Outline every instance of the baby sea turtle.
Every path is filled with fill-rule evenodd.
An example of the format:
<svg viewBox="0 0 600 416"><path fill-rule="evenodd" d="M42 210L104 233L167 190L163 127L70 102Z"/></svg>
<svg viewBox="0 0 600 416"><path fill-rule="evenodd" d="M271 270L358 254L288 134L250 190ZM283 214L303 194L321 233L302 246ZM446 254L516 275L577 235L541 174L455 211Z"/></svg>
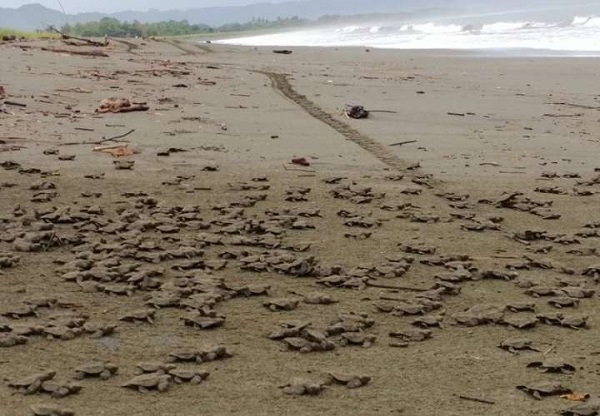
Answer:
<svg viewBox="0 0 600 416"><path fill-rule="evenodd" d="M322 384L303 380L299 379L296 379L284 385L280 386L284 393L290 395L312 395L310 396L318 395L322 392L324 387Z"/></svg>
<svg viewBox="0 0 600 416"><path fill-rule="evenodd" d="M572 365L561 359L555 358L545 359L542 361L533 361L528 364L527 367L535 368L539 368L542 372L547 373L554 373L571 374L576 371L576 368Z"/></svg>
<svg viewBox="0 0 600 416"><path fill-rule="evenodd" d="M142 310L137 310L129 312L123 315L119 318L121 321L132 322L143 322L154 323L155 317L155 311L150 309L140 309Z"/></svg>
<svg viewBox="0 0 600 416"><path fill-rule="evenodd" d="M78 384L66 381L56 381L52 379L43 382L41 386L40 391L51 394L52 397L57 398L63 398L70 395L79 393L82 387Z"/></svg>
<svg viewBox="0 0 600 416"><path fill-rule="evenodd" d="M564 327L572 328L573 329L577 329L588 328L588 316L580 314L571 314L569 315L565 315L560 321L560 325Z"/></svg>
<svg viewBox="0 0 600 416"><path fill-rule="evenodd" d="M541 400L543 397L548 396L558 395L572 393L572 390L563 386L559 383L555 382L539 382L537 383L533 383L526 385L520 385L516 388L530 395L536 399Z"/></svg>
<svg viewBox="0 0 600 416"><path fill-rule="evenodd" d="M595 402L595 403L590 402L588 403L582 403L561 411L560 414L563 416L596 416L600 414L600 403Z"/></svg>
<svg viewBox="0 0 600 416"><path fill-rule="evenodd" d="M432 337L432 332L428 330L418 329L409 328L409 329L400 330L396 331L391 331L389 334L390 337L399 339L406 342L421 342Z"/></svg>
<svg viewBox="0 0 600 416"><path fill-rule="evenodd" d="M167 390L171 382L172 377L160 371L155 373L150 373L139 375L133 378L127 382L121 385L122 387L136 389L140 392L144 393L150 390L157 390L160 392Z"/></svg>
<svg viewBox="0 0 600 416"><path fill-rule="evenodd" d="M17 389L17 391L26 395L34 394L40 391L43 383L49 380L52 380L56 374L56 371L47 371L43 372L40 372L16 381L10 382L8 386Z"/></svg>
<svg viewBox="0 0 600 416"><path fill-rule="evenodd" d="M506 316L502 319L501 323L507 325L517 329L528 329L532 328L536 326L538 322L536 316L530 315L516 314Z"/></svg>
<svg viewBox="0 0 600 416"><path fill-rule="evenodd" d="M169 358L168 358L170 362L196 362L198 356L198 352L194 350L180 350L169 353Z"/></svg>
<svg viewBox="0 0 600 416"><path fill-rule="evenodd" d="M535 303L529 302L512 302L514 303L507 304L506 307L509 311L514 312L535 312L536 308L536 307Z"/></svg>
<svg viewBox="0 0 600 416"><path fill-rule="evenodd" d="M324 351L330 351L336 348L333 342L325 340L326 341L317 342L311 341L307 339L299 337L290 337L282 340L290 349L299 351L303 353L315 352Z"/></svg>
<svg viewBox="0 0 600 416"><path fill-rule="evenodd" d="M118 370L118 366L110 363L99 361L87 363L79 367L74 371L76 371L75 378L79 380L86 378L99 378L103 380L107 380L111 377L116 374Z"/></svg>
<svg viewBox="0 0 600 416"><path fill-rule="evenodd" d="M568 297L557 297L549 300L548 299L548 304L557 308L560 309L568 307L578 307L579 305L579 300L574 298Z"/></svg>
<svg viewBox="0 0 600 416"><path fill-rule="evenodd" d="M556 287L541 285L537 285L531 287L524 292L529 295L534 297L553 296L555 295Z"/></svg>
<svg viewBox="0 0 600 416"><path fill-rule="evenodd" d="M596 293L596 289L592 289L574 286L567 286L559 289L556 292L557 295L563 294L570 297L579 299L584 298L590 298Z"/></svg>
<svg viewBox="0 0 600 416"><path fill-rule="evenodd" d="M176 369L172 369L167 373L173 377L173 381L178 384L181 384L185 382L192 384L200 384L209 377L210 373L204 370L194 370Z"/></svg>
<svg viewBox="0 0 600 416"><path fill-rule="evenodd" d="M431 327L435 327L442 328L442 322L444 318L442 315L428 315L426 316L422 316L415 319L411 322L412 325L420 327L426 329Z"/></svg>
<svg viewBox="0 0 600 416"><path fill-rule="evenodd" d="M499 344L499 347L512 353L516 353L519 351L527 350L534 351L539 351L532 346L532 341L527 338L510 338L503 341Z"/></svg>
<svg viewBox="0 0 600 416"><path fill-rule="evenodd" d="M0 333L0 348L7 348L25 344L28 342L28 338L24 336L18 335L13 333L3 334Z"/></svg>
<svg viewBox="0 0 600 416"><path fill-rule="evenodd" d="M330 372L326 373L327 379L325 384L329 385L334 383L343 385L350 389L362 387L366 385L371 381L371 377L362 375L361 376L334 372Z"/></svg>
<svg viewBox="0 0 600 416"><path fill-rule="evenodd" d="M359 345L364 347L368 347L372 346L376 339L376 335L367 334L360 332L345 332L340 335L341 339L340 343L342 346L351 345Z"/></svg>
<svg viewBox="0 0 600 416"><path fill-rule="evenodd" d="M74 416L75 412L69 409L68 409L53 405L32 405L30 408L33 415L36 416Z"/></svg>
<svg viewBox="0 0 600 416"><path fill-rule="evenodd" d="M171 364L159 362L144 362L136 364L137 370L136 369L137 375L147 373L154 373L161 372L166 373L176 368L175 364Z"/></svg>
<svg viewBox="0 0 600 416"><path fill-rule="evenodd" d="M323 293L317 292L313 292L308 294L303 298L303 302L307 304L322 305L327 305L339 302L333 298L329 295Z"/></svg>
<svg viewBox="0 0 600 416"><path fill-rule="evenodd" d="M280 298L278 299L274 299L263 302L263 306L274 312L279 311L290 311L296 309L298 305L298 300L287 298Z"/></svg>
<svg viewBox="0 0 600 416"><path fill-rule="evenodd" d="M557 312L551 312L549 313L540 313L536 315L537 319L541 322L548 325L561 325L561 321L564 317L563 313Z"/></svg>

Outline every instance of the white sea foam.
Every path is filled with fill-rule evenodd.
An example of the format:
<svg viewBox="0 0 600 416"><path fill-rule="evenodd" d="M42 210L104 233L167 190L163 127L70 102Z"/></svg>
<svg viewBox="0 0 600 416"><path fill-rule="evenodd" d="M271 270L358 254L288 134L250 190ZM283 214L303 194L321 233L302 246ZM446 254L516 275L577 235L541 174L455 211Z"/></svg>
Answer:
<svg viewBox="0 0 600 416"><path fill-rule="evenodd" d="M221 43L257 46L318 46L322 47L345 46L357 46L402 49L464 49L468 50L479 49L539 49L557 51L588 52L600 52L600 16L578 16L569 21L555 22L531 21L502 21L477 25L452 23L435 21L429 22L400 22L396 24L389 23L378 25L369 24L348 26L337 28L316 28L217 41Z"/></svg>

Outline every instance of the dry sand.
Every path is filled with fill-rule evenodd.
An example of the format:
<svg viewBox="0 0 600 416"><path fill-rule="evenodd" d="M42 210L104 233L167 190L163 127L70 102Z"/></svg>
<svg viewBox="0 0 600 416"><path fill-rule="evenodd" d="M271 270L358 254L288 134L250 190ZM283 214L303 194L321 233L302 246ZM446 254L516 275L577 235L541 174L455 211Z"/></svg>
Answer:
<svg viewBox="0 0 600 416"><path fill-rule="evenodd" d="M597 295L579 300L579 307L556 309L547 301L597 287L597 274L585 270L598 264L598 229L585 226L599 220L599 101L594 86L598 84L600 60L569 58L499 58L431 52L416 53L357 49L295 49L292 55L274 55L269 48L240 48L175 41L135 40L110 44L107 58L93 58L42 51L39 46L61 47L57 41L0 44L0 81L11 100L27 104L0 115L0 164L18 163L17 169L0 169L0 251L20 258L0 269L0 341L26 331L26 344L0 349L0 416L29 415L31 405L50 404L74 410L77 415L311 415L552 415L577 403L555 396L538 401L515 387L548 380L596 399L600 387ZM137 362L166 360L170 352L215 346L226 345L234 357L202 364L177 364L181 368L208 370L211 375L201 385L173 384L166 392L139 393L119 386L134 376ZM372 346L344 346L338 336L329 336L333 351L300 353L266 337L287 320L310 322L313 329L323 330L342 313L365 313L375 322L357 334L377 337ZM77 367L95 359L119 365L118 374L108 380L84 379L80 393L56 400L45 393L22 395L8 384L41 371L55 370L57 380L71 380ZM384 313L374 305L400 308L430 305L424 316L443 316L442 328L430 328L432 338L397 348L389 332L407 330L418 316ZM372 381L357 390L331 384L318 396L288 396L279 387L297 378L320 384L328 371L370 376ZM243 252L285 254L300 260L313 257L317 263L294 278L269 265L260 273L241 269ZM189 313L183 305L189 297L206 290L221 297L209 310L226 319L218 329L202 330L185 326L181 318ZM136 161L132 170L115 170L111 154L94 152L92 143L132 131L123 143L140 152L124 159ZM162 292L177 296L175 306L157 309L154 324L118 321L122 314L145 307L145 300ZM84 317L89 322L118 326L113 335L93 339L70 321L74 340L53 339L49 332L67 332L66 321ZM119 114L94 114L101 100L115 96L148 103L150 111ZM210 274L235 288L250 284L269 284L271 296L233 297L230 290L206 287ZM376 198L361 204L333 197L332 189L353 183L371 188ZM527 363L559 357L577 368L573 374L544 374ZM292 248L311 243L307 252L232 244L240 237L261 238L270 230L268 239ZM587 316L587 330L548 324L538 315L558 312L567 317ZM9 313L40 296L59 300L53 307L38 307L33 315L15 319ZM333 265L342 267L340 280L366 288L335 288L317 283ZM504 339L529 338L536 350L513 354L497 347ZM367 120L349 120L340 113L345 104L362 104L375 111ZM301 300L295 311L272 312L261 303L281 297ZM320 209L320 217L268 217L266 210ZM156 288L132 281L126 266L163 273L150 279ZM330 305L305 304L300 295L319 291L339 301ZM494 313L466 316L480 325L468 326L456 321L464 310L483 305ZM231 206L256 195L267 196L230 220ZM306 202L285 201L290 187L310 187ZM52 186L48 202L32 202L32 185ZM373 229L346 227L340 209L357 216ZM401 245L431 245L436 254L407 254ZM239 254L222 269L210 271L225 250ZM52 227L40 247L23 240L40 236L40 222ZM462 254L462 261L431 266L427 259ZM205 245L199 233L220 235L225 245ZM533 297L525 292L532 285L544 285L551 296ZM532 302L536 312L512 312L506 305ZM499 279L480 278L490 271L508 273L511 262L520 269ZM516 329L507 322L529 319L534 328ZM438 195L449 193L469 195L460 204ZM309 159L310 168L288 164L296 156ZM188 249L189 259L173 259L173 249ZM203 286L184 286L182 276L194 276ZM371 231L371 238L356 240L343 235ZM172 268L191 260L200 261L184 272ZM170 148L186 150L160 158L156 152ZM322 182L331 175L345 178L337 185ZM107 288L129 291L129 296L103 293ZM269 190L239 190L239 182ZM465 280L432 289L461 275ZM502 200L503 191L524 193ZM389 262L411 256L412 264ZM60 161L59 155L75 155L74 161ZM418 186L419 196L402 192ZM381 284L420 290L373 287ZM206 166L219 166L218 172L201 170ZM104 179L83 178L104 173ZM58 148L59 156L43 153Z"/></svg>

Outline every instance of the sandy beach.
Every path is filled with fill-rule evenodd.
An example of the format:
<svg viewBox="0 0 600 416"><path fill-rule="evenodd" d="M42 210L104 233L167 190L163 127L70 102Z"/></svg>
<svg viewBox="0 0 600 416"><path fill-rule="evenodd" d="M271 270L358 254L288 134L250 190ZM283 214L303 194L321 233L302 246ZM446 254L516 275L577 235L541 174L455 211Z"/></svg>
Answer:
<svg viewBox="0 0 600 416"><path fill-rule="evenodd" d="M0 83L13 103L0 118L0 416L30 416L32 406L50 405L74 411L76 415L183 416L204 415L557 415L566 408L597 403L600 380L597 283L600 276L600 160L600 96L594 88L600 80L600 58L507 57L439 51L416 52L357 48L293 48L292 55L274 54L271 49L198 43L191 40L139 40L111 40L103 58L48 51L53 48L81 51L95 48L65 46L58 40L0 43ZM148 105L148 111L95 112L110 96ZM102 379L93 373L74 379L89 362L113 363L119 370ZM373 110L368 119L348 119L342 112L347 103ZM154 363L140 392L134 387L139 363ZM197 359L223 345L232 356ZM41 384L26 379L49 371L57 373ZM201 373L207 378L197 385L185 380ZM166 391L156 391L159 379L168 381ZM332 380L330 375L351 380L348 386Z"/></svg>

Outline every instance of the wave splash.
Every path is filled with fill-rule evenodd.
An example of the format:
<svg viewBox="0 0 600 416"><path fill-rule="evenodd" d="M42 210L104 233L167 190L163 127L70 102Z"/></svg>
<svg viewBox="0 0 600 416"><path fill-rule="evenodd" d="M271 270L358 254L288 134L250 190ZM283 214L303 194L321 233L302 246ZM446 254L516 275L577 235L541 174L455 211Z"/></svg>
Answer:
<svg viewBox="0 0 600 416"><path fill-rule="evenodd" d="M319 47L350 46L401 49L532 49L559 51L586 52L600 52L600 16L577 16L568 21L554 22L532 21L501 21L483 24L463 24L442 22L417 22L413 23L366 25L354 25L338 28L318 28L224 40L217 43L256 46L315 46Z"/></svg>

